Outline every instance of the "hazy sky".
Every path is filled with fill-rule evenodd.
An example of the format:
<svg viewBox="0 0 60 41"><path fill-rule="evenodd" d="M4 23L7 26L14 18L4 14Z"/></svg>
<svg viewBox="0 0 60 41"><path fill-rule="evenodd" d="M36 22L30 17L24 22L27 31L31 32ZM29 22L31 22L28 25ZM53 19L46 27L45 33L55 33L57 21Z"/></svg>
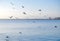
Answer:
<svg viewBox="0 0 60 41"><path fill-rule="evenodd" d="M52 18L56 17L60 17L60 0L0 0L0 19L4 18L5 20L7 18L8 20L10 16L13 16L13 19L18 18L24 19L22 18L29 18L27 19L32 18L34 19L35 17L35 19L38 18L45 18L52 17ZM26 12L26 14L23 14L23 12ZM40 9L41 9L41 11L37 11ZM21 7L24 6L24 8Z"/></svg>

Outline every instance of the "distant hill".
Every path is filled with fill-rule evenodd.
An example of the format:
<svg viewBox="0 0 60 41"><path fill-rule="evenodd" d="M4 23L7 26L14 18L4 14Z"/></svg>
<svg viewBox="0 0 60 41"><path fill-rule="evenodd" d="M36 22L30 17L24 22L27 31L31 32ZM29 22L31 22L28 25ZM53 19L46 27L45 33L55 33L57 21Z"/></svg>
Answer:
<svg viewBox="0 0 60 41"><path fill-rule="evenodd" d="M60 20L60 17L55 17L57 18L53 18L59 20Z"/></svg>

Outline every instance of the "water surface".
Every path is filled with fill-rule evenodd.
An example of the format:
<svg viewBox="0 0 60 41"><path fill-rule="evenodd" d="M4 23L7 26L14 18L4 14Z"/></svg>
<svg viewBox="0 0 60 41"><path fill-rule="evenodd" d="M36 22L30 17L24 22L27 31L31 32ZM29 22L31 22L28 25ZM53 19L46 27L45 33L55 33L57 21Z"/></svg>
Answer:
<svg viewBox="0 0 60 41"><path fill-rule="evenodd" d="M10 20L6 19L8 20L0 20L0 39L1 41L5 41L6 39L7 34L10 38L6 40L13 41L60 41L60 20ZM56 26L58 27L55 27ZM20 32L22 33L19 33Z"/></svg>

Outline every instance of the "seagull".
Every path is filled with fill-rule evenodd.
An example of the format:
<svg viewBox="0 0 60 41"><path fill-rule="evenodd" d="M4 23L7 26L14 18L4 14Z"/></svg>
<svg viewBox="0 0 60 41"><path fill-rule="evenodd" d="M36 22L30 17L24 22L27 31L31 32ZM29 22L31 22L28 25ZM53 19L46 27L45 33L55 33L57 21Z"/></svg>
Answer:
<svg viewBox="0 0 60 41"><path fill-rule="evenodd" d="M6 36L6 38L9 38L9 36Z"/></svg>
<svg viewBox="0 0 60 41"><path fill-rule="evenodd" d="M10 20L12 17L14 16L10 16Z"/></svg>
<svg viewBox="0 0 60 41"><path fill-rule="evenodd" d="M24 6L21 7L24 8Z"/></svg>
<svg viewBox="0 0 60 41"><path fill-rule="evenodd" d="M11 5L15 5L11 2L10 3Z"/></svg>
<svg viewBox="0 0 60 41"><path fill-rule="evenodd" d="M57 28L57 26L53 26L56 28Z"/></svg>
<svg viewBox="0 0 60 41"><path fill-rule="evenodd" d="M26 12L23 12L23 14L26 14Z"/></svg>
<svg viewBox="0 0 60 41"><path fill-rule="evenodd" d="M21 34L22 34L22 32L18 32Z"/></svg>
<svg viewBox="0 0 60 41"><path fill-rule="evenodd" d="M37 10L40 11L41 11L41 9Z"/></svg>

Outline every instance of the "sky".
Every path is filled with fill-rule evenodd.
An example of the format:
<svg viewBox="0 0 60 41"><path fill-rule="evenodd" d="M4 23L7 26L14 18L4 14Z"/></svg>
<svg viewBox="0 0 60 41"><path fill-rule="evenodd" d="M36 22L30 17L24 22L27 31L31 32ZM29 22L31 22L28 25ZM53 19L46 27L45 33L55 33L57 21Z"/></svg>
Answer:
<svg viewBox="0 0 60 41"><path fill-rule="evenodd" d="M11 16L13 16L12 19L45 19L51 17L51 18L60 17L60 0L0 0L0 19L10 19ZM24 11L25 13L26 14L23 13ZM24 8L23 9L23 7L24 7ZM39 11L40 10L42 11Z"/></svg>

